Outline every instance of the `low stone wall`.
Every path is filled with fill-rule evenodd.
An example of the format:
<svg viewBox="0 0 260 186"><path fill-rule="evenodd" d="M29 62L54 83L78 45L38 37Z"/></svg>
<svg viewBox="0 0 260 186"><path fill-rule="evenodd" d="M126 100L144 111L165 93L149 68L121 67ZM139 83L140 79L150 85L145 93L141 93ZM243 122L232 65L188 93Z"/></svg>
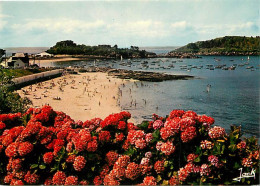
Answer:
<svg viewBox="0 0 260 186"><path fill-rule="evenodd" d="M54 70L38 73L21 77L15 78L12 81L14 82L14 86L17 88L21 88L22 87L33 83L38 82L49 79L55 77L60 76L63 72L65 70L61 69L57 69L55 70Z"/></svg>

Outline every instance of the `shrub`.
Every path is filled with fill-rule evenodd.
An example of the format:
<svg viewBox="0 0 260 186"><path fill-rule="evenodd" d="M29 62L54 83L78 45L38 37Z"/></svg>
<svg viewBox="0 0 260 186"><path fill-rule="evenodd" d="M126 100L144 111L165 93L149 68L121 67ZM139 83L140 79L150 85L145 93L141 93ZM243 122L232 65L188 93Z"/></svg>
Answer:
<svg viewBox="0 0 260 186"><path fill-rule="evenodd" d="M232 126L229 134L221 127L212 127L214 119L204 115L198 115L192 111L173 110L166 119L153 114L153 121L145 121L138 125L127 122L131 115L128 111L110 115L103 120L96 118L84 122L78 121L76 122L64 113L55 111L50 106L45 106L40 109L31 108L24 114L0 114L0 184L54 184L58 185L95 184L113 185L122 184L127 185L138 184L145 185L208 184L259 184L259 147L254 137L241 139L241 127ZM245 173L252 173L252 175L239 177L241 169Z"/></svg>

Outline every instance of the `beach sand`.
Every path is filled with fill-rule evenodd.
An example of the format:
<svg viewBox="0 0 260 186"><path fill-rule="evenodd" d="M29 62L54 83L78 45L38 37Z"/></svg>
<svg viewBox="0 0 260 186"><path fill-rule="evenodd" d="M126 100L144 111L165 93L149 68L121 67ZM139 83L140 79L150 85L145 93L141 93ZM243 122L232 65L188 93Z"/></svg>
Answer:
<svg viewBox="0 0 260 186"><path fill-rule="evenodd" d="M86 58L78 58L72 57L74 58L67 56L69 57L56 57L52 58L40 59L30 59L29 62L32 66L33 63L38 64L50 63L54 62L58 62L73 61L88 60L90 59Z"/></svg>
<svg viewBox="0 0 260 186"><path fill-rule="evenodd" d="M97 72L92 73L82 73L75 75L66 75L64 76L25 87L17 91L22 97L27 97L32 100L34 107L40 107L48 103L54 110L63 112L72 117L72 119L77 120L85 121L97 117L103 119L109 115L113 113L117 113L121 111L119 104L119 99L120 93L119 86L127 81L109 76L105 73ZM60 98L60 100L55 100L55 98Z"/></svg>

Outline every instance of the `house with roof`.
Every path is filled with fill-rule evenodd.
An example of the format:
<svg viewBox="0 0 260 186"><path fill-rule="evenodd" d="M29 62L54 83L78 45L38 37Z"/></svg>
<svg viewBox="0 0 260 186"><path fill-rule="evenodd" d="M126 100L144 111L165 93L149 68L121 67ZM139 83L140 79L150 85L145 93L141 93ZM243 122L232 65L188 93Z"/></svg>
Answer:
<svg viewBox="0 0 260 186"><path fill-rule="evenodd" d="M5 67L5 68L9 67L14 68L23 68L29 66L29 57L27 53L13 53L11 57L6 59L1 62L1 66Z"/></svg>

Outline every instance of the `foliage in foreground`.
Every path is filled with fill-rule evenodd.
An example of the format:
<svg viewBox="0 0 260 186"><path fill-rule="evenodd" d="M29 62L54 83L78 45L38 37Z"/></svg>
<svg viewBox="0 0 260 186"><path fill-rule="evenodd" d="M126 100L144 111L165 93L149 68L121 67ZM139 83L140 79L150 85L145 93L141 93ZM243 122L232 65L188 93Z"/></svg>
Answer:
<svg viewBox="0 0 260 186"><path fill-rule="evenodd" d="M241 139L241 127L231 127L231 131L228 135L223 127L213 126L214 119L204 115L197 115L194 111L173 110L167 118L160 117L154 114L152 121L146 121L137 126L126 121L132 116L127 112L121 112L117 114L112 114L103 120L96 118L83 122L73 120L64 113L54 111L49 105L39 109L30 109L23 115L19 113L13 114L0 114L0 177L0 184L20 185L25 184L70 185L85 184L106 185L131 184L151 185L166 184L170 185L185 184L259 184L259 147L255 138ZM239 178L237 182L232 179L240 176L239 167L243 169L243 173L254 173L256 177Z"/></svg>
<svg viewBox="0 0 260 186"><path fill-rule="evenodd" d="M7 113L24 112L28 109L28 105L32 104L31 103L31 101L27 98L21 98L18 93L13 92L12 89L13 82L12 81L12 76L4 71L3 69L0 69L0 114L3 113Z"/></svg>

